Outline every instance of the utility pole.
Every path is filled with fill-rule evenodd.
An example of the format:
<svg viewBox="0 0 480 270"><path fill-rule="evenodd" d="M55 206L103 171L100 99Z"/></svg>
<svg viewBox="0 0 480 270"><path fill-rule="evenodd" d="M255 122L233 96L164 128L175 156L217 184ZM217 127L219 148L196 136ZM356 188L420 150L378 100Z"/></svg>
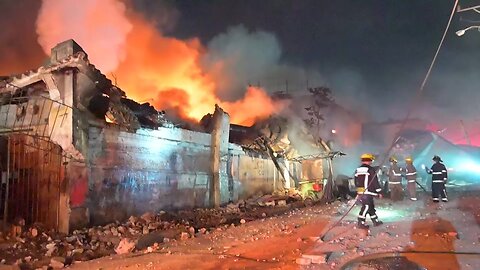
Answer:
<svg viewBox="0 0 480 270"><path fill-rule="evenodd" d="M457 7L457 11L456 11L457 13L473 10L478 13L480 13L480 5L475 6L462 9L459 4Z"/></svg>
<svg viewBox="0 0 480 270"><path fill-rule="evenodd" d="M457 11L455 12L459 13L467 11L475 11L475 12L480 14L480 5L470 7L462 9L459 4L457 7ZM480 25L472 25L464 29L459 30L455 32L457 36L463 36L468 30L475 29L479 31L480 31Z"/></svg>

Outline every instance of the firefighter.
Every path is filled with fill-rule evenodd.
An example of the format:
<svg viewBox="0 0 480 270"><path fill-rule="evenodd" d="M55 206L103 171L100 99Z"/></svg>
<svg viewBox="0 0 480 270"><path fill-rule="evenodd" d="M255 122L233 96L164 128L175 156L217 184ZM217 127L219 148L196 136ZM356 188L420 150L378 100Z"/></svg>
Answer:
<svg viewBox="0 0 480 270"><path fill-rule="evenodd" d="M397 159L395 157L391 157L390 160L389 181L390 194L391 196L392 201L399 201L403 199L402 178L401 170L397 163L398 163Z"/></svg>
<svg viewBox="0 0 480 270"><path fill-rule="evenodd" d="M435 162L430 169L426 168L427 174L432 174L432 198L433 202L439 202L441 196L443 202L448 202L446 190L445 185L447 181L448 176L446 167L443 163L443 160L438 156L436 155L431 159Z"/></svg>
<svg viewBox="0 0 480 270"><path fill-rule="evenodd" d="M415 201L417 200L416 195L416 182L417 172L415 167L413 164L413 160L410 156L405 159L406 165L405 170L405 174L407 182L407 188L410 198L410 200Z"/></svg>
<svg viewBox="0 0 480 270"><path fill-rule="evenodd" d="M377 218L374 202L374 197L378 197L382 198L381 191L382 190L378 180L377 172L375 170L371 165L375 157L371 154L363 154L361 157L361 166L355 170L355 183L357 190L357 203L361 205L360 212L358 218L358 228L364 229L368 229L369 227L366 223L366 218L367 214L369 215L375 227L384 223Z"/></svg>

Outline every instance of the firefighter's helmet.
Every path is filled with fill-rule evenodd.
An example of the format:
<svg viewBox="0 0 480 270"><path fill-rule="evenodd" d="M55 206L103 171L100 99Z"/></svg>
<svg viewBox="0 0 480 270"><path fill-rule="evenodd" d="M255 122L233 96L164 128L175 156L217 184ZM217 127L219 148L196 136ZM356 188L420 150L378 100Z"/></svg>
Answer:
<svg viewBox="0 0 480 270"><path fill-rule="evenodd" d="M361 155L361 160L364 161L373 161L375 159L374 155L369 153L366 153Z"/></svg>
<svg viewBox="0 0 480 270"><path fill-rule="evenodd" d="M392 162L396 163L399 161L395 158L397 157L391 156L393 157L390 157L389 161Z"/></svg>
<svg viewBox="0 0 480 270"><path fill-rule="evenodd" d="M439 157L441 156L436 155L431 159L434 161L439 162L443 162L443 160Z"/></svg>
<svg viewBox="0 0 480 270"><path fill-rule="evenodd" d="M413 161L412 157L407 157L406 159L405 157L405 162L409 164L413 163Z"/></svg>

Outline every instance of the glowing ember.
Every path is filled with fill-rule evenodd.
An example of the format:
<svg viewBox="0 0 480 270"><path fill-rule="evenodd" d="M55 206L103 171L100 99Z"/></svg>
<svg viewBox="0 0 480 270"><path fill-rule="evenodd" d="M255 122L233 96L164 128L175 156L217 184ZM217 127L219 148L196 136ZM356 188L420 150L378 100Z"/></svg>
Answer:
<svg viewBox="0 0 480 270"><path fill-rule="evenodd" d="M110 118L106 116L105 119L106 122L109 123L114 123Z"/></svg>

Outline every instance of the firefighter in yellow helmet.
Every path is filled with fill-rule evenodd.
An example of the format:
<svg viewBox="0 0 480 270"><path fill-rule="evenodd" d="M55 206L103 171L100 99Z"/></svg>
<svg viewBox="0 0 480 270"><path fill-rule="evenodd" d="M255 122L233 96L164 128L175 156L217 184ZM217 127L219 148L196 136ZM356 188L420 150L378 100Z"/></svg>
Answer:
<svg viewBox="0 0 480 270"><path fill-rule="evenodd" d="M407 189L410 199L410 200L415 201L417 200L416 193L416 185L417 171L414 165L413 164L413 160L411 157L407 157L405 160L406 165L405 170L405 174L407 182Z"/></svg>
<svg viewBox="0 0 480 270"><path fill-rule="evenodd" d="M399 201L403 200L402 176L402 171L400 167L397 165L398 161L393 155L390 159L389 180L390 196L393 202L394 201Z"/></svg>
<svg viewBox="0 0 480 270"><path fill-rule="evenodd" d="M361 165L355 171L355 175L354 177L357 190L357 203L361 205L360 213L359 214L357 227L363 229L368 229L369 227L366 223L366 217L368 213L375 227L384 223L377 218L374 202L374 197L382 197L381 193L380 193L382 189L378 180L377 173L375 169L371 166L374 159L374 156L371 154L363 154L361 157Z"/></svg>

